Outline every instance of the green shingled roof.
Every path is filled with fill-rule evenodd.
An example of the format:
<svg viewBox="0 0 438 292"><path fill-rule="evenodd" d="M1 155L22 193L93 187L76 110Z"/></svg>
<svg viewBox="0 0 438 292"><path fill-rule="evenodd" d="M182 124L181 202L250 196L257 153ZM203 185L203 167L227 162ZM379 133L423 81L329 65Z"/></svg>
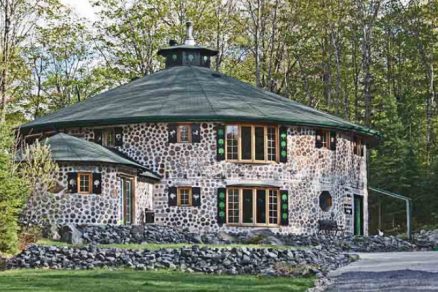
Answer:
<svg viewBox="0 0 438 292"><path fill-rule="evenodd" d="M129 166L139 169L142 171L141 175L154 179L160 179L160 176L148 170L143 166L129 159L125 158L102 146L95 143L91 142L62 133L60 133L46 139L45 139L43 143L47 143L50 147L52 158L54 161L71 162L84 162L88 163L92 162L101 163L106 163Z"/></svg>
<svg viewBox="0 0 438 292"><path fill-rule="evenodd" d="M109 125L146 122L193 122L208 121L231 122L268 122L295 125L323 127L354 132L374 139L379 136L378 132L352 123L335 116L319 111L283 97L247 84L235 79L203 67L193 66L175 66L144 77L90 98L80 103L68 107L33 121L22 126L22 130L27 131L31 129L44 129L83 126Z"/></svg>

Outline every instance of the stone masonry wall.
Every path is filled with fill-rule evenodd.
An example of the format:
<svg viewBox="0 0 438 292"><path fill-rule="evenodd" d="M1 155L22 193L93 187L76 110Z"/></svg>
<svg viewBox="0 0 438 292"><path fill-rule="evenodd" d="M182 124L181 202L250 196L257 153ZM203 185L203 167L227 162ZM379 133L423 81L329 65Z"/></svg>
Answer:
<svg viewBox="0 0 438 292"><path fill-rule="evenodd" d="M30 198L22 214L22 221L31 223L42 224L67 224L71 223L76 224L118 224L120 220L119 216L120 212L119 208L120 178L117 176L122 173L135 176L136 197L135 212L136 223L140 223L143 218L145 208L151 208L152 194L152 188L151 184L136 178L133 170L128 168L111 166L99 164L95 166L72 163L61 163L58 181L59 185L64 188L58 193L40 193ZM67 172L96 172L102 174L102 194L89 194L67 193Z"/></svg>
<svg viewBox="0 0 438 292"><path fill-rule="evenodd" d="M352 135L338 132L337 151L315 148L315 133L313 129L300 127L288 127L288 163L260 164L242 164L216 160L215 123L201 123L201 142L192 144L168 143L167 123L156 124L135 124L123 126L124 132L124 145L119 149L140 163L163 176L162 181L154 185L153 198L153 207L157 223L189 229L198 232L206 232L222 230L236 231L235 227L224 226L220 227L216 224L216 192L218 187L226 187L227 181L244 181L248 183L259 181L274 181L280 188L289 190L289 226L283 226L274 230L281 232L305 234L317 232L317 220L333 218L349 232L353 231L352 215L343 214L347 195L361 195L364 199L364 231L367 235L367 218L366 165L365 158L353 155ZM168 188L172 186L196 186L201 188L201 207L168 207ZM333 207L326 213L319 208L319 196L322 191L329 191L333 198ZM80 129L84 138L93 139L93 129ZM252 227L241 227L246 230Z"/></svg>

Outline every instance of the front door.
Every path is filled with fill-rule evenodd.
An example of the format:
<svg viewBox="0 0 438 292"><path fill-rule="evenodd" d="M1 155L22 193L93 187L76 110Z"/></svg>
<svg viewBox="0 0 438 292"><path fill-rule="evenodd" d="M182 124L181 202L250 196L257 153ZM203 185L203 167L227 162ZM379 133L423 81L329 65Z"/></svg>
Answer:
<svg viewBox="0 0 438 292"><path fill-rule="evenodd" d="M120 203L119 201L120 209L120 214L121 222L124 224L133 224L134 222L134 207L133 209L134 202L133 185L133 181L131 178L121 177L120 182Z"/></svg>
<svg viewBox="0 0 438 292"><path fill-rule="evenodd" d="M363 197L358 195L354 195L354 235L363 235Z"/></svg>

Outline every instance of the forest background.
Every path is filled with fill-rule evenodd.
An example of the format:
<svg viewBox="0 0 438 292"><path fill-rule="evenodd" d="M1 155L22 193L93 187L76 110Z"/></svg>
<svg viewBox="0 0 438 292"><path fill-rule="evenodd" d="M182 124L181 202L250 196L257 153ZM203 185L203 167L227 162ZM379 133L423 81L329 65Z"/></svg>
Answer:
<svg viewBox="0 0 438 292"><path fill-rule="evenodd" d="M1 123L16 127L22 123L83 100L108 89L163 69L163 61L156 54L158 48L167 46L170 38L183 43L185 32L185 21L192 20L195 26L194 35L197 43L216 49L219 53L212 67L216 70L313 107L378 130L382 133L382 142L368 153L369 169L368 185L412 197L414 208L414 224L417 229L438 225L438 124L436 72L438 65L438 0L423 1L377 0L97 0L90 0L96 15L94 20L81 18L73 10L57 0L0 0L0 99ZM405 223L404 204L370 193L371 231L400 232ZM383 217L378 220L379 209Z"/></svg>

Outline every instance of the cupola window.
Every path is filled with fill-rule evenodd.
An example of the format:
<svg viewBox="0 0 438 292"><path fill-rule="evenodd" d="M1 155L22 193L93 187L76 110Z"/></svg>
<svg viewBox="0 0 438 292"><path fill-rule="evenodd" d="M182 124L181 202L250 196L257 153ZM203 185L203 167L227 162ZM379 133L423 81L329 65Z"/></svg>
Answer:
<svg viewBox="0 0 438 292"><path fill-rule="evenodd" d="M250 125L227 125L225 131L226 135L226 159L231 161L254 162L272 162L278 160L278 128L274 126Z"/></svg>

